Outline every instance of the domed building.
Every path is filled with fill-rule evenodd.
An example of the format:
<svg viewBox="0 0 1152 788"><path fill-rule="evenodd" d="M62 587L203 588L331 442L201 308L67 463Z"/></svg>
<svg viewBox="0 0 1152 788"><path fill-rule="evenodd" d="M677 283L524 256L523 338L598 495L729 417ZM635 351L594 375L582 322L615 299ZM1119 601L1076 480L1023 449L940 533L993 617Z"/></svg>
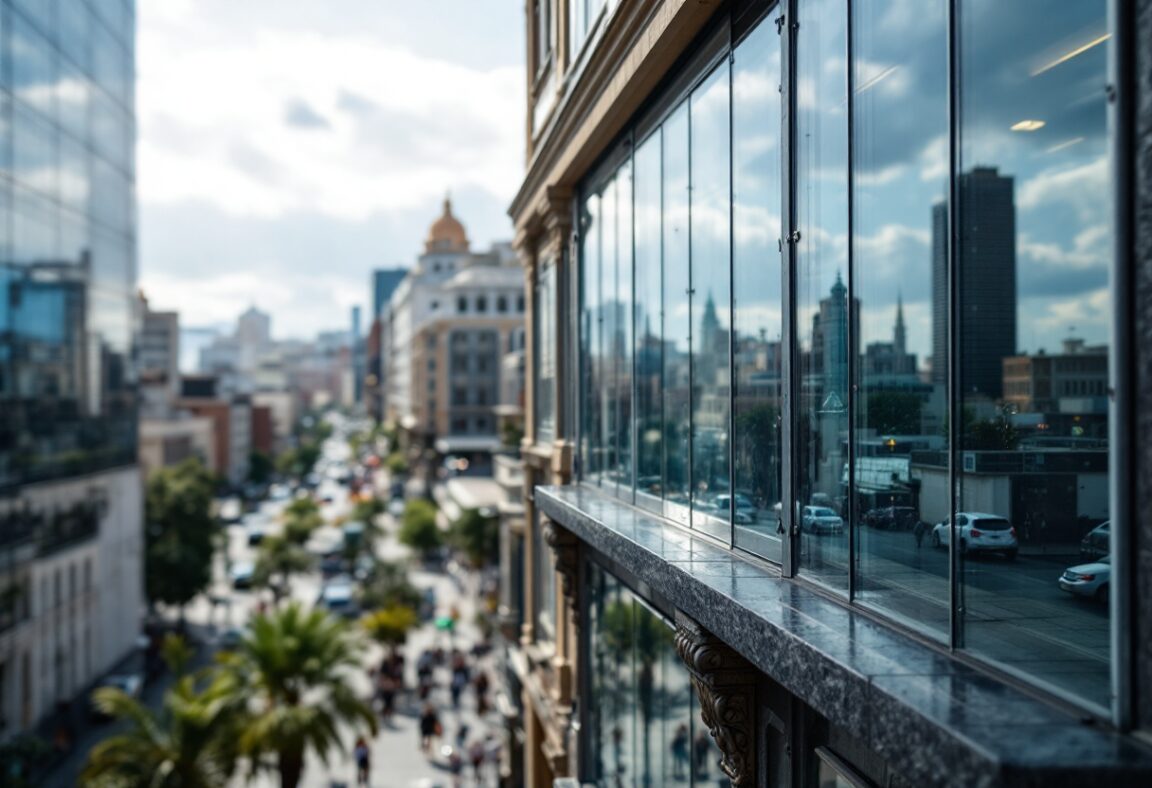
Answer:
<svg viewBox="0 0 1152 788"><path fill-rule="evenodd" d="M431 223L424 241L424 250L380 311L380 367L378 377L383 417L399 425L406 445L433 448L440 454L468 459L471 466L483 468L491 463L491 453L501 447L496 410L502 402L501 390L519 382L502 380L502 358L523 334L524 314L523 274L509 242L496 243L485 253L472 253L466 228L454 214L450 198L444 198L441 214Z"/></svg>

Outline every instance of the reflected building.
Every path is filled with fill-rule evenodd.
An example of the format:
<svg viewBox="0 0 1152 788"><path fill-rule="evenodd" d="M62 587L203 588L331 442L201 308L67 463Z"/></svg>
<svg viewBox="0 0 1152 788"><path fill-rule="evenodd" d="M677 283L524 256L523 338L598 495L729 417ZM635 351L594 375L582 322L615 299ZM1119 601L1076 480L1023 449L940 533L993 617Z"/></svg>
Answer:
<svg viewBox="0 0 1152 788"><path fill-rule="evenodd" d="M907 338L902 299L898 299L892 341L871 343L866 346L862 362L862 374L868 377L870 385L881 385L886 381L903 383L919 381L916 355L907 352Z"/></svg>
<svg viewBox="0 0 1152 788"><path fill-rule="evenodd" d="M0 1L0 98L4 107L0 143L0 355L0 743L53 718L57 730L89 712L87 692L93 682L135 649L144 613L142 570L142 495L137 460L136 291L134 172L134 3L124 0L64 3Z"/></svg>
<svg viewBox="0 0 1152 788"><path fill-rule="evenodd" d="M1016 224L1013 177L1000 175L997 168L978 166L958 176L959 204L957 214L960 225L958 243L958 299L961 318L959 388L965 396L980 395L992 400L1000 399L1003 389L1002 360L1017 353L1017 305ZM933 382L943 384L947 379L947 367L936 361L948 358L948 322L950 286L948 280L947 256L948 218L946 204L933 205L932 232Z"/></svg>

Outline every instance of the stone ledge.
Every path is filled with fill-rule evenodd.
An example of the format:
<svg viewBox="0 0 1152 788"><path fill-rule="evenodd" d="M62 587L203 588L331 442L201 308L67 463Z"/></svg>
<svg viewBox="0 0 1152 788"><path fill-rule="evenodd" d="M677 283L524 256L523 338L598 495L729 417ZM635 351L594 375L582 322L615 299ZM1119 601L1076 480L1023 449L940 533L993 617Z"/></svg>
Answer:
<svg viewBox="0 0 1152 788"><path fill-rule="evenodd" d="M658 588L665 599L705 626L765 674L815 710L865 743L907 779L933 785L988 786L1109 784L1111 788L1152 785L1152 752L1129 737L1081 723L1077 717L955 660L850 607L831 600L684 529L589 488L574 486L535 488L539 510L649 585Z"/></svg>

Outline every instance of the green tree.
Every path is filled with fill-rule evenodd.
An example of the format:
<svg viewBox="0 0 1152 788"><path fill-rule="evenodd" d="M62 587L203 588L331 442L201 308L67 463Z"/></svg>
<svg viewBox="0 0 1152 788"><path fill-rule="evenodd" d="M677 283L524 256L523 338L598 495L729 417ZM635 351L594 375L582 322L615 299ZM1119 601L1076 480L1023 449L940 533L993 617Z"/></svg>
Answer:
<svg viewBox="0 0 1152 788"><path fill-rule="evenodd" d="M409 465L403 453L399 451L393 451L386 459L385 464L390 473L394 476L401 476L407 474L409 470Z"/></svg>
<svg viewBox="0 0 1152 788"><path fill-rule="evenodd" d="M284 536L279 537L268 537L262 541L253 572L253 584L259 587L272 589L275 603L279 604L282 594L288 589L291 576L310 572L313 568L313 557L299 544Z"/></svg>
<svg viewBox="0 0 1152 788"><path fill-rule="evenodd" d="M396 562L376 561L362 584L361 605L364 609L372 610L399 606L418 609L422 601L421 592L409 581L406 568L403 564Z"/></svg>
<svg viewBox="0 0 1152 788"><path fill-rule="evenodd" d="M498 562L499 538L499 520L495 513L487 513L475 508L469 508L452 524L449 535L452 545L463 552L468 558L473 567L480 568Z"/></svg>
<svg viewBox="0 0 1152 788"><path fill-rule="evenodd" d="M152 601L179 606L183 616L183 607L208 586L211 578L211 564L218 525L211 512L213 485L212 477L197 459L190 459L177 466L160 470L148 482L145 506L145 581L148 598Z"/></svg>
<svg viewBox="0 0 1152 788"><path fill-rule="evenodd" d="M344 622L319 610L306 611L296 602L284 608L254 619L238 650L221 658L225 686L236 706L239 751L250 759L253 770L278 770L282 788L294 788L299 784L309 751L326 763L331 750L342 750L342 726L376 732L375 714L350 685L350 677L361 669L361 642Z"/></svg>
<svg viewBox="0 0 1152 788"><path fill-rule="evenodd" d="M307 497L297 497L284 510L284 535L287 540L299 545L305 545L314 531L323 524L324 520L315 501Z"/></svg>
<svg viewBox="0 0 1152 788"><path fill-rule="evenodd" d="M905 435L915 435L921 433L921 420L922 400L920 394L904 391L873 391L867 397L866 425L878 434Z"/></svg>
<svg viewBox="0 0 1152 788"><path fill-rule="evenodd" d="M101 688L94 693L94 703L103 713L129 723L126 730L99 743L90 752L82 777L83 785L123 788L223 788L235 768L237 754L228 713L231 699L220 682L186 674L165 693L162 709L158 715L118 688Z"/></svg>
<svg viewBox="0 0 1152 788"><path fill-rule="evenodd" d="M370 637L394 653L396 647L404 643L410 630L414 628L419 620L416 610L411 607L399 605L384 608L368 615L362 621L362 625Z"/></svg>
<svg viewBox="0 0 1152 788"><path fill-rule="evenodd" d="M398 537L400 542L414 550L426 555L440 548L443 543L443 537L436 522L437 509L431 502L420 499L412 499L406 504Z"/></svg>
<svg viewBox="0 0 1152 788"><path fill-rule="evenodd" d="M252 451L249 456L249 467L248 480L254 484L263 485L270 482L273 469L273 462L271 458L267 453L259 451Z"/></svg>

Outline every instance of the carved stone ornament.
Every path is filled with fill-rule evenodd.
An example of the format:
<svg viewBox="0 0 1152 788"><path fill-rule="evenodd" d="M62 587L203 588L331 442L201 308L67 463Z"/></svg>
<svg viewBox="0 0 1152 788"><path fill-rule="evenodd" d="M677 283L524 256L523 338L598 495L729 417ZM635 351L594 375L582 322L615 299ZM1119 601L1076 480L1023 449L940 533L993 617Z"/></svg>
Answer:
<svg viewBox="0 0 1152 788"><path fill-rule="evenodd" d="M577 595L577 581L579 568L578 553L579 540L576 536L550 519L542 516L542 532L545 543L552 549L556 571L560 574L562 591L571 611L573 622L578 628L580 624L579 609L579 601Z"/></svg>
<svg viewBox="0 0 1152 788"><path fill-rule="evenodd" d="M735 786L750 786L756 783L755 701L757 670L729 646L690 618L678 612L675 644L679 655L688 668L700 703L700 714L722 754L720 767Z"/></svg>

